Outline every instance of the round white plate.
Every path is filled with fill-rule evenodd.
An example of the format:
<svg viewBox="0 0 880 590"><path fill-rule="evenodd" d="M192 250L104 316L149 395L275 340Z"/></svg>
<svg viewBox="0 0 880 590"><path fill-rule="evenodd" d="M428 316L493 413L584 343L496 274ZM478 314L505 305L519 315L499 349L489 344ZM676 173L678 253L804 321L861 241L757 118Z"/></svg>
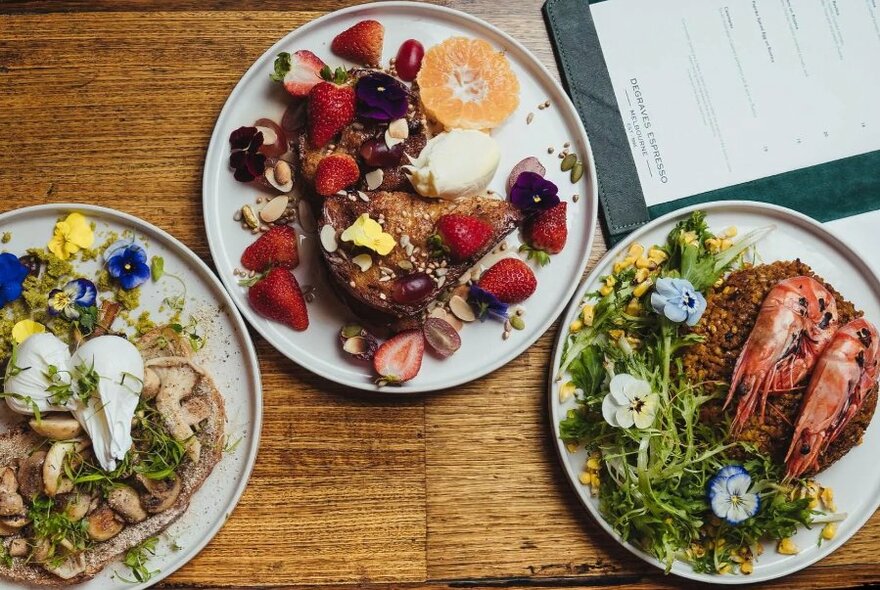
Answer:
<svg viewBox="0 0 880 590"><path fill-rule="evenodd" d="M247 302L246 289L238 285L232 270L239 266L241 253L255 238L232 219L235 211L247 202L252 204L260 191L235 181L228 165L230 132L263 116L279 121L287 104L284 91L268 79L277 53L308 48L332 66L344 63L329 52L329 44L335 35L366 17L380 21L385 27L384 62L391 58L405 39L416 36L426 48L455 35L483 38L505 52L521 84L520 107L493 135L502 147L502 160L491 187L503 195L508 172L524 157L536 156L546 165L548 178L560 187L560 198L569 201L569 237L567 247L547 266L537 270L538 290L526 303L526 331L514 331L508 341L502 341L502 327L496 322L466 326L462 333L462 348L445 362L426 354L419 376L399 388L386 388L382 391L410 393L451 387L481 377L513 360L543 334L566 305L583 273L590 251L597 214L596 182L592 156L584 128L564 91L532 54L512 38L493 26L461 12L427 4L404 2L381 2L333 12L293 31L264 53L244 75L221 110L207 153L203 181L203 208L208 239L217 271L244 316L271 345L302 366L333 381L359 389L374 390L372 366L352 360L338 345L338 331L345 322L357 319L337 299L323 277L316 236L303 236L300 265L294 272L300 284L317 286L317 299L309 305L310 329L300 333L255 314ZM566 141L586 161L584 178L574 186L560 169L556 153L548 155L547 148L553 146L558 152ZM508 238L512 251L520 245L517 235ZM551 108L539 110L538 105L549 99ZM525 124L529 112L535 113L532 124ZM570 201L573 194L581 195L577 203Z"/></svg>
<svg viewBox="0 0 880 590"><path fill-rule="evenodd" d="M585 294L598 288L599 277L610 273L612 264L631 243L639 242L646 246L663 243L676 222L689 216L690 212L698 209L706 212L708 225L717 231L733 225L743 234L756 228L775 224L776 230L757 244L758 255L764 261L801 259L865 313L865 318L880 324L880 282L855 252L816 221L792 210L761 203L741 201L728 201L704 204L680 210L657 219L631 234L606 255L581 286L564 316L563 327L568 326L578 313ZM802 569L833 552L857 532L880 505L880 470L876 470L876 457L880 449L880 422L875 418L865 433L864 443L854 448L842 459L816 478L822 485L834 488L837 509L849 515L840 523L835 538L817 547L819 527L801 531L794 539L801 552L793 556L778 555L774 545L768 545L755 564L754 574L748 575L718 575L698 574L685 562L676 562L670 571L682 577L720 584L754 583L784 576ZM653 557L621 539L601 516L598 510L598 498L591 497L589 489L577 480L586 460L586 452L582 449L575 453L568 452L559 437L559 421L576 405L573 397L560 405L558 393L561 382L555 382L555 372L560 362L567 330L561 328L550 368L549 413L558 453L566 475L584 506L608 533L631 552L661 569L663 565Z"/></svg>
<svg viewBox="0 0 880 590"><path fill-rule="evenodd" d="M192 499L189 509L160 536L156 554L148 563L149 570L160 570L147 584L129 584L116 576L132 579L131 572L119 562L112 563L92 580L74 587L98 590L133 590L149 586L171 574L192 559L217 533L235 507L248 481L256 458L262 424L262 392L258 361L245 325L225 290L209 268L188 248L164 231L135 217L106 208L79 204L53 204L18 209L0 215L0 228L13 236L0 250L20 255L29 247L44 247L51 237L56 220L76 210L97 224L95 245L103 243L108 232L132 232L145 247L149 256L164 257L166 276L155 283L149 281L142 286L140 307L131 314L134 318L142 311L150 311L152 319L159 324L168 319L168 312L159 312L163 298L181 293L179 283L166 275L175 275L187 283L187 300L181 319L197 318L199 330L206 338L205 346L192 357L212 375L225 400L227 419L226 431L229 444L239 443L233 451L227 452ZM0 430L6 430L11 422L21 420L2 405L0 409ZM84 277L93 278L99 266L97 262L76 264ZM114 327L125 327L118 319Z"/></svg>

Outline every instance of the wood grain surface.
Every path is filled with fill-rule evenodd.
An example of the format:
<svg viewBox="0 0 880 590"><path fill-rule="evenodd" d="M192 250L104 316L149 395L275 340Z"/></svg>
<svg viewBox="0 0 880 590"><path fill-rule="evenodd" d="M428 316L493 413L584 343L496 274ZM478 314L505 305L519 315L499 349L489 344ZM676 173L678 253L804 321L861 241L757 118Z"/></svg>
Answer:
<svg viewBox="0 0 880 590"><path fill-rule="evenodd" d="M408 399L362 396L321 379L290 362L255 335L265 388L264 427L258 461L248 489L224 528L196 559L162 583L163 587L306 587L312 585L387 588L503 586L508 588L592 586L646 588L686 586L639 561L606 536L577 503L556 458L545 405L545 375L556 327L512 363L479 381L445 392ZM179 0L0 0L0 211L47 202L78 201L118 208L167 229L211 263L201 217L201 176L204 153L215 120L231 89L251 63L281 35L331 10L357 3L340 0ZM805 571L766 587L785 588L854 587L880 581L880 519L876 515L846 546ZM540 12L540 0L448 0L440 3L488 20L522 41L557 76L557 71ZM589 268L606 249L598 236Z"/></svg>

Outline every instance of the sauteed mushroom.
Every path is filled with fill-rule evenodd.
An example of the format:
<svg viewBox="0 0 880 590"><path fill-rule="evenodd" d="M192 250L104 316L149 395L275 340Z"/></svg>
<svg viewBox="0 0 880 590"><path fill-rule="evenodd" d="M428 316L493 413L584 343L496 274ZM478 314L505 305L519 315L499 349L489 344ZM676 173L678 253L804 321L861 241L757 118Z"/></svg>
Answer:
<svg viewBox="0 0 880 590"><path fill-rule="evenodd" d="M0 475L0 516L12 516L25 514L25 509L22 496L17 492L18 488L18 483L15 472L11 467L5 467Z"/></svg>
<svg viewBox="0 0 880 590"><path fill-rule="evenodd" d="M138 493L132 487L125 485L119 485L111 490L107 498L108 505L129 523L137 523L146 519L148 515L142 506Z"/></svg>
<svg viewBox="0 0 880 590"><path fill-rule="evenodd" d="M125 525L119 516L107 505L102 505L86 517L87 527L87 533L90 538L96 541L105 541L110 539L117 535L124 529Z"/></svg>
<svg viewBox="0 0 880 590"><path fill-rule="evenodd" d="M46 456L46 451L36 451L21 462L18 472L19 493L25 498L32 499L42 493L44 488L43 477L43 466Z"/></svg>
<svg viewBox="0 0 880 590"><path fill-rule="evenodd" d="M73 482L63 476L64 470L64 461L67 456L84 451L91 443L87 440L79 440L77 441L63 441L55 442L49 450L43 464L43 483L46 494L51 497L64 493L70 492L73 488Z"/></svg>
<svg viewBox="0 0 880 590"><path fill-rule="evenodd" d="M32 419L29 422L31 429L38 434L52 440L66 440L71 439L81 434L82 428L79 422L71 415L59 414L52 414L54 415L43 416L40 420Z"/></svg>
<svg viewBox="0 0 880 590"><path fill-rule="evenodd" d="M192 393L204 375L202 370L187 360L177 357L166 357L152 360L147 363L148 370L155 372L159 377L160 385L156 398L156 408L162 416L166 427L176 440L184 443L187 449L187 453L195 464L199 461L201 450L201 445L198 439L194 436L189 421L194 418L183 409L182 404Z"/></svg>
<svg viewBox="0 0 880 590"><path fill-rule="evenodd" d="M152 514L160 513L172 507L177 499L181 489L181 484L179 478L174 474L170 478L163 480L152 480L141 475L137 475L137 479L146 490L146 494L141 495L141 503L146 511Z"/></svg>

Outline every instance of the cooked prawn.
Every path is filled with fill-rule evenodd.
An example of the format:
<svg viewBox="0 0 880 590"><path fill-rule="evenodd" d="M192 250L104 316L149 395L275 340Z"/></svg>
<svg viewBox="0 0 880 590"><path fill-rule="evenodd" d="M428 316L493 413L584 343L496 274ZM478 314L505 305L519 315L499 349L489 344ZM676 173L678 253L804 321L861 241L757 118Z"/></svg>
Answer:
<svg viewBox="0 0 880 590"><path fill-rule="evenodd" d="M741 396L732 426L733 432L738 433L758 409L763 420L767 399L770 393L792 390L805 378L838 328L837 306L833 295L819 282L809 276L799 276L779 282L769 293L763 303L753 328L736 363L724 408L729 405L735 393Z"/></svg>
<svg viewBox="0 0 880 590"><path fill-rule="evenodd" d="M855 319L839 329L818 360L804 397L790 446L786 456L787 478L797 477L809 471L818 469L818 459L825 450L840 434L848 423L858 412L877 380L880 369L880 337L876 328L865 319Z"/></svg>

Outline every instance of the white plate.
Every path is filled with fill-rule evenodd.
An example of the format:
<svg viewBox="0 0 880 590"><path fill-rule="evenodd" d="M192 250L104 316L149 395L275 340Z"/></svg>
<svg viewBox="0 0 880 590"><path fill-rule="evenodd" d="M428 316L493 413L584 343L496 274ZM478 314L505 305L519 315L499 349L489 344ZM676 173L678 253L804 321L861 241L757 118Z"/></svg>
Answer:
<svg viewBox="0 0 880 590"><path fill-rule="evenodd" d="M560 187L560 196L569 202L569 241L564 251L547 266L536 271L539 290L525 303L527 329L502 342L502 328L495 321L462 330L462 348L450 359L441 361L427 354L419 376L399 388L386 388L382 391L411 393L450 387L476 379L512 361L546 331L565 306L582 275L589 256L597 214L596 183L591 151L583 126L564 91L530 52L499 29L464 13L432 5L407 2L383 2L341 10L318 19L290 33L263 54L244 75L221 110L207 153L203 181L204 218L211 251L218 273L244 316L273 347L304 367L333 381L360 389L376 390L370 365L354 362L339 348L338 331L343 323L356 319L333 295L319 264L316 237L304 237L300 266L295 272L299 283L318 286L318 297L309 307L311 327L302 334L255 314L248 304L245 291L233 275L243 249L255 239L232 219L236 209L253 202L259 191L235 181L228 166L230 132L242 125L252 125L257 118L266 117L279 121L287 103L282 90L268 79L278 52L310 49L329 64L343 63L329 52L330 41L338 33L364 18L373 18L385 24L384 61L393 56L404 39L416 36L427 48L454 34L482 38L505 51L521 84L520 107L494 134L502 148L502 161L491 187L503 195L507 174L518 161L527 156L538 156L549 170L547 176ZM582 156L587 166L583 179L572 186L566 173L561 172L556 154L547 154L549 145L559 150L566 141ZM520 245L516 235L507 240L513 249ZM536 109L544 100L551 100L550 109ZM534 122L526 126L527 113L534 112ZM582 197L575 204L570 199L575 192Z"/></svg>
<svg viewBox="0 0 880 590"><path fill-rule="evenodd" d="M560 405L555 372L560 363L563 343L567 337L566 327L577 316L585 293L596 290L600 275L610 274L612 264L631 243L637 241L645 245L663 243L676 222L687 217L694 210L706 210L709 226L717 231L735 224L741 235L754 228L775 224L776 230L756 245L763 261L801 259L864 312L866 317L875 323L880 322L880 281L851 249L814 220L792 210L766 204L742 201L726 201L694 206L663 216L631 234L606 255L579 289L564 317L550 368L549 413L557 449L567 477L586 509L612 537L637 556L662 569L663 565L658 560L621 539L605 521L598 512L598 502L578 480L586 460L584 449L569 454L559 437L559 422L575 404L574 398ZM854 448L842 459L816 478L821 484L833 488L838 509L849 514L839 525L835 538L817 547L819 527L801 531L794 539L801 552L793 556L779 555L771 544L759 558L751 575L719 575L697 574L687 563L675 562L671 572L686 578L721 584L754 583L784 576L804 568L831 553L857 532L880 505L880 470L876 470L876 457L880 449L880 421L875 417L866 432L863 444Z"/></svg>
<svg viewBox="0 0 880 590"><path fill-rule="evenodd" d="M103 243L107 232L133 232L146 247L149 256L163 256L166 274L174 274L187 282L187 299L182 319L194 315L207 338L205 347L194 355L194 360L211 374L224 397L227 415L226 432L231 442L240 441L234 452L226 453L191 501L189 509L161 535L156 554L147 564L151 570L161 570L146 584L129 584L116 578L116 574L131 579L131 572L119 562L113 562L92 580L74 587L93 590L134 590L151 585L171 574L192 559L217 533L235 507L249 479L256 457L262 423L262 393L258 361L245 325L225 290L211 271L192 251L164 231L135 217L106 208L77 204L55 204L23 208L0 215L0 229L13 235L11 241L2 246L2 250L20 255L29 247L44 247L51 237L56 220L76 210L97 224L95 245ZM168 314L158 311L164 297L180 293L174 279L164 278L156 283L149 281L142 287L140 307L132 313L133 317L146 309L159 324ZM11 422L20 420L1 405L0 429L6 430ZM92 278L99 262L76 264L85 277ZM124 326L118 319L115 327Z"/></svg>

